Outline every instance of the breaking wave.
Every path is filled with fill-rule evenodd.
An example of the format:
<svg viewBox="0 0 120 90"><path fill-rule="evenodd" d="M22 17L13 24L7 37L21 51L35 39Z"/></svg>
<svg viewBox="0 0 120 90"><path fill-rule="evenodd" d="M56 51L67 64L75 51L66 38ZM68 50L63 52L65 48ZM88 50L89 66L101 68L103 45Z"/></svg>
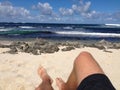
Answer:
<svg viewBox="0 0 120 90"><path fill-rule="evenodd" d="M19 28L28 29L34 28L35 27L29 26L19 26Z"/></svg>
<svg viewBox="0 0 120 90"><path fill-rule="evenodd" d="M82 36L80 35L85 36L99 37L119 37L120 39L120 34L112 33L96 33L94 32L90 33L86 32L72 31L68 32L70 31L60 31L62 32L58 31L57 30L56 34L69 35L78 35Z"/></svg>
<svg viewBox="0 0 120 90"><path fill-rule="evenodd" d="M1 29L0 27L0 31L10 31L14 29L15 28L6 28L2 27Z"/></svg>
<svg viewBox="0 0 120 90"><path fill-rule="evenodd" d="M107 26L115 26L120 27L120 24L104 24Z"/></svg>

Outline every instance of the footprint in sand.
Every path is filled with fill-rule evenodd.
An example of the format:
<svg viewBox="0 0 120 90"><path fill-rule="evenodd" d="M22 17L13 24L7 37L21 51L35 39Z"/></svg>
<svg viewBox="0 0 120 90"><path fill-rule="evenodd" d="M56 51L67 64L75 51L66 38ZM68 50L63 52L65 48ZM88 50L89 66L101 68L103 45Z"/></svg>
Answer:
<svg viewBox="0 0 120 90"><path fill-rule="evenodd" d="M0 89L1 90L3 90L1 86Z"/></svg>
<svg viewBox="0 0 120 90"><path fill-rule="evenodd" d="M25 89L24 85L20 84L18 84L12 83L8 85L5 89L6 90L25 90Z"/></svg>

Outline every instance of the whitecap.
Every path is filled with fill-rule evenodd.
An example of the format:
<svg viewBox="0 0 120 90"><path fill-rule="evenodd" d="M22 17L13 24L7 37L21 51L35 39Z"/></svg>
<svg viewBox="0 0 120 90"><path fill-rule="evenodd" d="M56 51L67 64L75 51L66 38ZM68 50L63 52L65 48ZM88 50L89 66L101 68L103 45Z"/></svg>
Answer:
<svg viewBox="0 0 120 90"><path fill-rule="evenodd" d="M13 28L0 28L0 31L8 31L13 30Z"/></svg>
<svg viewBox="0 0 120 90"><path fill-rule="evenodd" d="M63 27L63 29L68 29L69 30L74 29L72 27L68 26L67 27Z"/></svg>
<svg viewBox="0 0 120 90"><path fill-rule="evenodd" d="M120 27L120 24L104 24L107 26L115 26Z"/></svg>
<svg viewBox="0 0 120 90"><path fill-rule="evenodd" d="M31 26L19 26L19 28L30 29L31 28L35 28Z"/></svg>
<svg viewBox="0 0 120 90"><path fill-rule="evenodd" d="M88 33L84 32L72 31L59 31L55 32L56 34L69 35L78 35L87 36L100 37L119 37L120 39L120 34L112 33Z"/></svg>

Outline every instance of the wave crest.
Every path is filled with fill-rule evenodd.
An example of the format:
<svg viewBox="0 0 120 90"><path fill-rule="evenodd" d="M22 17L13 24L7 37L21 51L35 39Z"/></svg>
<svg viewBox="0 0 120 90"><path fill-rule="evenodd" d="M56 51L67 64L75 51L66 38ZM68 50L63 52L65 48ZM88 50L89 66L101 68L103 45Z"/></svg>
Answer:
<svg viewBox="0 0 120 90"><path fill-rule="evenodd" d="M120 34L112 33L88 33L84 32L72 31L68 32L70 31L60 31L62 32L58 31L55 33L57 34L70 35L78 35L87 36L100 37L119 37L120 39Z"/></svg>

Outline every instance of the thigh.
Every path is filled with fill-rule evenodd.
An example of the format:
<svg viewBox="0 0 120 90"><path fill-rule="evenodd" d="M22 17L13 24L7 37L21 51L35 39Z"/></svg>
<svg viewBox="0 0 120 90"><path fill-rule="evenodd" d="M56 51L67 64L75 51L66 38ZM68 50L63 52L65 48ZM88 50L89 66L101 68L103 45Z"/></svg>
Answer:
<svg viewBox="0 0 120 90"><path fill-rule="evenodd" d="M95 60L91 54L87 52L84 52L80 53L80 54L76 59L74 63L74 69L76 76L78 84L79 85L83 79L90 75L100 73L100 74L104 74L103 70L101 68L97 62Z"/></svg>

